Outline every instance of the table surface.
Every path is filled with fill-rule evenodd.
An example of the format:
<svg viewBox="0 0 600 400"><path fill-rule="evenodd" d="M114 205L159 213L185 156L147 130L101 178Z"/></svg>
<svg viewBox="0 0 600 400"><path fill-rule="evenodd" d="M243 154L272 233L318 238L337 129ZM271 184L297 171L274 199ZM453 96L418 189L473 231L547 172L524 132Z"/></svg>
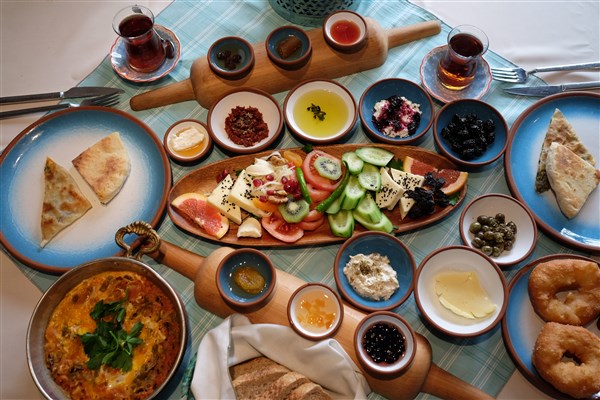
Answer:
<svg viewBox="0 0 600 400"><path fill-rule="evenodd" d="M1 52L1 96L64 90L94 76L98 65L107 63L106 57L115 37L110 24L113 16L124 4L120 2L4 2L0 3L2 47ZM580 2L502 2L490 1L464 2L423 0L413 2L429 11L443 21L445 27L468 23L480 26L489 35L491 52L502 57L493 60L505 62L509 60L525 68L600 60L600 3L596 1ZM27 371L24 340L30 314L42 292L56 277L41 277L32 281L28 270L2 251L0 255L1 299L1 353L0 398L26 399L40 397ZM497 396L504 399L545 398L543 394L533 387L516 370ZM24 128L39 118L40 114L0 121L0 144L2 149ZM192 61L207 50L212 40L200 41L193 52L180 36L189 54L183 53L181 63L172 74L177 80L184 79ZM599 80L599 72L578 72L539 74L548 83L560 83ZM507 191L504 181L482 185L483 179L475 174L475 190L468 193L471 199L485 190ZM542 235L538 243L544 248L533 254L541 256L548 252L572 252ZM380 11L387 4L381 0L361 4L358 10L366 15ZM158 1L142 1L136 3L148 6L157 14L171 3ZM161 121L151 126L162 139L164 124L171 121ZM449 354L442 358L434 353L438 365L452 365ZM415 245L417 262L424 258L423 251L432 250ZM192 110L196 117L205 118L207 112L198 106ZM458 244L460 240L454 231L444 244ZM409 239L418 241L429 229L409 235ZM227 20L212 21L215 27L227 27ZM198 8L213 7L214 3L198 1ZM253 6L268 8L267 2L248 2ZM518 115L509 115L506 119L510 126ZM513 276L519 265L507 272L507 277ZM335 246L327 246L328 253L335 253ZM230 34L216 30L214 36ZM458 210L452 217L455 222L458 218ZM38 35L41 30L52 35ZM400 52L392 52L390 58L397 56ZM141 86L135 89L141 93L145 88ZM118 81L115 73L111 80ZM400 77L403 72L394 70ZM499 86L495 81L492 90Z"/></svg>

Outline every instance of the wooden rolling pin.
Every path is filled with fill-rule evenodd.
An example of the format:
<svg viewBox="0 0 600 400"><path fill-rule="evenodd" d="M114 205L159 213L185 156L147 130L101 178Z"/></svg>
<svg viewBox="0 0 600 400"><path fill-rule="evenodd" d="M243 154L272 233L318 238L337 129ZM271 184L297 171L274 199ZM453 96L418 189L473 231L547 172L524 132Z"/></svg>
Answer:
<svg viewBox="0 0 600 400"><path fill-rule="evenodd" d="M363 369L363 374L372 390L390 399L413 399L421 391L446 399L482 400L494 398L484 392L470 385L432 363L432 351L429 343L423 335L416 334L416 354L413 362L407 371L394 379L379 379L369 375ZM205 258L201 256L164 241L160 240L157 250L148 254L155 260L171 268L194 281L194 297L200 307L220 317L225 318L240 311L230 308L219 294L216 283L216 271L223 257L236 250L228 247L220 247ZM285 272L277 269L275 290L269 302L261 308L245 314L252 323L271 323L290 326L287 316L287 304L294 291L306 282ZM342 325L333 337L338 341L353 360L357 366L360 366L354 350L353 338L356 326L367 315L345 304Z"/></svg>
<svg viewBox="0 0 600 400"><path fill-rule="evenodd" d="M309 79L331 79L378 67L386 61L389 49L419 39L434 35L441 31L440 21L428 21L408 26L384 30L374 19L367 18L367 44L359 51L348 55L334 50L324 40L321 27L306 32L312 41L313 53L311 59L307 64L298 70L288 71L277 66L270 61L263 42L253 45L255 56L255 65L252 71L242 79L228 80L220 77L212 71L206 57L199 58L191 65L190 78L131 98L130 105L133 110L137 111L196 99L201 106L208 109L223 93L238 87L251 87L261 89L269 93L278 93L292 88L301 81Z"/></svg>

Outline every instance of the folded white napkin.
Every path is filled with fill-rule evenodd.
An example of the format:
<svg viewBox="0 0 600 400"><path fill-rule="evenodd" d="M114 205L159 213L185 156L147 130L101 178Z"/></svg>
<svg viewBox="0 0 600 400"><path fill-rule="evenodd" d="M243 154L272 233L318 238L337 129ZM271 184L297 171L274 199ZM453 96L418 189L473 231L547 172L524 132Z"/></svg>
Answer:
<svg viewBox="0 0 600 400"><path fill-rule="evenodd" d="M336 340L328 339L317 342L308 340L298 336L290 327L273 324L252 324L244 315L234 314L206 334L199 345L196 364L191 384L191 390L197 400L206 399L236 399L229 372L229 367L259 356L265 356L282 365L305 376L324 387L333 398L346 399L366 399L366 395L371 392L366 380L348 355Z"/></svg>

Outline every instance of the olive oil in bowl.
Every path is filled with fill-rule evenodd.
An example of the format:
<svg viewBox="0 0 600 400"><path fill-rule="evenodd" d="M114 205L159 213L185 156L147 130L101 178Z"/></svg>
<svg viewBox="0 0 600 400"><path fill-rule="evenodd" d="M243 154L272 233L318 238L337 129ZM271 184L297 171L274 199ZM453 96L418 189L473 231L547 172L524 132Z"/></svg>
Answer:
<svg viewBox="0 0 600 400"><path fill-rule="evenodd" d="M337 93L324 89L314 89L303 94L296 100L293 110L293 117L297 127L307 135L317 138L328 138L334 136L346 128L349 117L349 113L348 108L343 98Z"/></svg>

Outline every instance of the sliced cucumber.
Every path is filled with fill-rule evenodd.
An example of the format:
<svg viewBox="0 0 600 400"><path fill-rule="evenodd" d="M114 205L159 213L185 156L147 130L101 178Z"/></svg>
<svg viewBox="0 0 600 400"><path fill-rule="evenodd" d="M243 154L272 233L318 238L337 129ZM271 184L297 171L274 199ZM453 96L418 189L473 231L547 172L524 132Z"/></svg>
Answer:
<svg viewBox="0 0 600 400"><path fill-rule="evenodd" d="M382 218L383 214L370 193L367 193L359 203L357 207L354 210L355 213L359 215L362 219L371 223L376 224L380 222Z"/></svg>
<svg viewBox="0 0 600 400"><path fill-rule="evenodd" d="M348 238L352 236L354 229L355 222L352 211L348 210L341 210L335 214L328 214L327 216L331 231L335 236Z"/></svg>
<svg viewBox="0 0 600 400"><path fill-rule="evenodd" d="M297 200L290 200L287 202L279 205L278 209L282 216L285 221L289 223L297 223L303 220L308 214L310 210L310 206L306 200L302 199Z"/></svg>
<svg viewBox="0 0 600 400"><path fill-rule="evenodd" d="M382 213L382 219L377 223L373 223L366 219L362 218L355 209L352 213L356 221L361 225L367 229L373 231L380 231L390 233L393 231L394 227L392 223L386 215Z"/></svg>
<svg viewBox="0 0 600 400"><path fill-rule="evenodd" d="M359 182L365 189L373 191L380 191L382 184L381 174L378 167L368 163L364 163L363 170L359 173L358 178Z"/></svg>
<svg viewBox="0 0 600 400"><path fill-rule="evenodd" d="M341 196L337 197L325 211L328 214L334 214L338 213L341 209L342 198L343 196L339 195Z"/></svg>
<svg viewBox="0 0 600 400"><path fill-rule="evenodd" d="M342 197L341 209L346 210L353 210L359 203L364 196L366 191L360 184L357 176L350 176L347 184L341 197Z"/></svg>
<svg viewBox="0 0 600 400"><path fill-rule="evenodd" d="M319 156L314 160L314 165L315 169L319 175L323 177L328 179L335 180L339 179L342 175L342 167L340 162L329 157L325 156Z"/></svg>
<svg viewBox="0 0 600 400"><path fill-rule="evenodd" d="M393 159L394 155L393 153L387 150L379 148L373 147L362 147L355 150L356 155L365 162L378 166L385 166Z"/></svg>
<svg viewBox="0 0 600 400"><path fill-rule="evenodd" d="M363 170L364 161L357 156L355 152L347 152L342 155L342 160L346 162L349 170L352 175L357 175Z"/></svg>

